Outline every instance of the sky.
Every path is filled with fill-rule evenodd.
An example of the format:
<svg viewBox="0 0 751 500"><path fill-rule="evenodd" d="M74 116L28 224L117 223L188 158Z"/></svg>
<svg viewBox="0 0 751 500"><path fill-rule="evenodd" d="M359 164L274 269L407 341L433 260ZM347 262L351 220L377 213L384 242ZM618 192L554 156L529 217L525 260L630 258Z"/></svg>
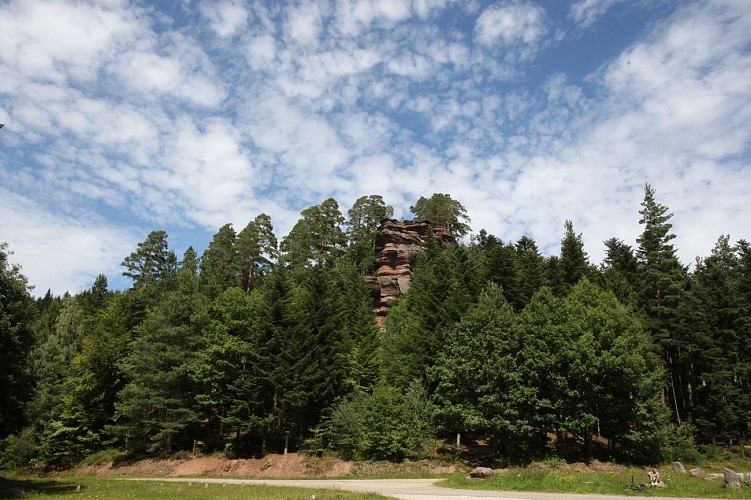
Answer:
<svg viewBox="0 0 751 500"><path fill-rule="evenodd" d="M678 256L688 265L709 253L720 235L751 240L751 2L747 0L327 0L314 1L166 0L154 2L118 0L0 0L0 124L0 242L5 242L37 295L75 293L90 287L99 273L107 275L112 288L128 287L121 263L152 230L165 230L178 257L191 245L201 254L221 226L231 222L237 232L260 213L268 214L280 239L288 233L304 209L333 196L344 215L358 197L377 194L394 207L395 218L413 218L409 208L421 197L444 192L465 206L475 233L483 229L507 242L532 236L544 255L558 255L566 219L572 220L594 265L602 261L605 240L615 236L635 247L645 183L655 188L657 201L670 209Z"/></svg>

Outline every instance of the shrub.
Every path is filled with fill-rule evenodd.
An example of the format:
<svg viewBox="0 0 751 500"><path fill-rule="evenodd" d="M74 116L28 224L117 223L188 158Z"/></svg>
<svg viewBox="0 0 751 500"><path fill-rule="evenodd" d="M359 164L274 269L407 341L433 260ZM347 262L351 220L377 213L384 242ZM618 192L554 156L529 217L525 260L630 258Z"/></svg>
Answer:
<svg viewBox="0 0 751 500"><path fill-rule="evenodd" d="M343 458L352 459L397 461L422 457L433 435L432 418L434 410L423 387L418 383L413 383L405 391L389 386L378 386L371 395L359 394L345 399L335 406L330 416L322 425L320 435L329 448L337 451Z"/></svg>

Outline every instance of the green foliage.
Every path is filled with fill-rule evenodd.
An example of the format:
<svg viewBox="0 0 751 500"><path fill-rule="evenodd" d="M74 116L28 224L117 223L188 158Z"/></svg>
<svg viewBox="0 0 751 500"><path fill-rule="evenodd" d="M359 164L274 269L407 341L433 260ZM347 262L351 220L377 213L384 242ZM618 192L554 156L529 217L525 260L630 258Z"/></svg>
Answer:
<svg viewBox="0 0 751 500"><path fill-rule="evenodd" d="M344 218L341 213L337 202L332 197L319 204L305 209L301 213L302 217L295 225L287 236L282 240L281 247L283 254L283 261L293 267L299 268L315 264L331 266L342 256L346 242L346 236L341 227L344 223Z"/></svg>
<svg viewBox="0 0 751 500"><path fill-rule="evenodd" d="M236 242L236 248L239 261L239 275L241 287L247 294L256 286L258 281L269 273L278 256L278 243L273 228L270 217L262 213L249 222L246 226L238 235Z"/></svg>
<svg viewBox="0 0 751 500"><path fill-rule="evenodd" d="M32 347L33 339L30 328L31 316L33 304L30 297L28 283L19 266L9 262L10 253L6 243L0 243L0 389L0 437L4 437L20 428L23 422L23 406L29 395L30 382L25 369L26 357Z"/></svg>
<svg viewBox="0 0 751 500"><path fill-rule="evenodd" d="M177 267L177 258L174 252L168 249L167 233L161 229L150 232L145 241L138 244L138 248L122 261L122 265L127 269L121 274L132 279L135 289L173 277Z"/></svg>
<svg viewBox="0 0 751 500"><path fill-rule="evenodd" d="M583 438L585 458L593 454L593 436L597 429L608 439L612 453L634 461L647 461L661 458L668 415L660 400L660 361L654 356L650 339L646 336L639 323L613 296L584 279L563 299L558 299L544 289L535 296L522 315L522 323L525 329L523 379L535 388L539 403L529 417L536 427L556 432L559 437L558 445L562 447L565 432Z"/></svg>
<svg viewBox="0 0 751 500"><path fill-rule="evenodd" d="M173 439L188 427L199 420L193 387L190 381L188 368L200 345L205 315L205 298L199 293L198 280L194 270L187 266L178 273L176 289L165 294L154 310L150 311L139 328L138 335L132 343L130 354L121 362L121 369L129 381L119 393L115 416L117 424L110 428L112 432L125 438L130 449L141 449L160 450L168 454L172 451Z"/></svg>
<svg viewBox="0 0 751 500"><path fill-rule="evenodd" d="M524 383L519 356L523 342L522 333L513 310L503 298L500 287L492 284L482 292L478 303L472 307L460 322L448 329L445 341L431 374L436 381L435 399L437 406L437 417L445 433L460 431L492 436L494 443L500 447L510 442L522 442L533 433L530 411L535 405L535 390Z"/></svg>
<svg viewBox="0 0 751 500"><path fill-rule="evenodd" d="M380 195L371 195L358 198L348 212L347 227L347 235L349 243L348 254L351 261L355 266L359 270L365 275L372 273L376 257L375 252L375 242L379 225L383 220L393 216L393 207L386 205Z"/></svg>
<svg viewBox="0 0 751 500"><path fill-rule="evenodd" d="M27 427L18 433L9 435L0 441L0 469L15 470L26 470L36 468L39 464L35 461L38 454L38 442L36 438L36 430L31 427Z"/></svg>
<svg viewBox="0 0 751 500"><path fill-rule="evenodd" d="M322 426L322 434L327 445L340 453L343 457L367 460L388 460L397 461L422 457L432 437L432 417L434 408L421 384L413 381L405 390L382 385L375 388L372 394L358 393L339 402L333 409L331 415Z"/></svg>
<svg viewBox="0 0 751 500"><path fill-rule="evenodd" d="M231 224L225 224L215 235L201 258L200 271L200 280L203 291L209 299L214 299L223 291L230 287L238 284L239 260L235 244L237 236Z"/></svg>
<svg viewBox="0 0 751 500"><path fill-rule="evenodd" d="M429 199L422 197L416 202L414 206L410 206L410 211L414 214L417 219L428 220L435 226L447 229L454 237L458 239L466 235L471 229L468 223L470 219L466 212L465 208L460 202L453 200L449 194L444 194L434 193Z"/></svg>
<svg viewBox="0 0 751 500"><path fill-rule="evenodd" d="M164 231L154 231L122 262L134 288L120 292L109 292L106 277L99 274L91 288L73 296L30 298L26 278L8 260L7 244L0 246L0 432L3 443L2 461L15 467L66 467L93 451L112 446L168 454L189 449L194 439L204 440L206 451L231 449L234 456L280 449L288 435L292 450L314 434L346 456L398 459L420 456L429 437L471 432L490 441L503 459L522 462L544 457L584 459L610 457L636 463L696 457L695 446L734 446L749 439L751 395L751 244L721 236L707 258L699 259L690 274L677 259L668 209L656 201L654 189L647 185L640 215L643 228L635 249L615 237L605 241L606 256L599 269L590 265L579 234L567 220L559 254L544 257L531 237L504 242L482 230L472 241L439 247L430 242L418 257L408 292L392 307L382 331L374 323L371 294L361 275L372 271L378 222L394 213L379 195L362 196L348 212L346 225L335 199L307 209L282 244L282 265L277 265L277 242L269 216L261 213L237 235L229 224L220 228L200 261L191 247L178 265ZM451 231L458 239L470 230L464 207L449 196L437 194L414 204L413 213Z"/></svg>
<svg viewBox="0 0 751 500"><path fill-rule="evenodd" d="M409 292L390 312L385 325L384 362L388 380L398 386L405 386L414 379L426 380L427 370L434 364L436 355L444 341L445 331L459 320L475 300L481 287L481 267L474 254L464 247L453 244L442 248L434 248L419 256Z"/></svg>

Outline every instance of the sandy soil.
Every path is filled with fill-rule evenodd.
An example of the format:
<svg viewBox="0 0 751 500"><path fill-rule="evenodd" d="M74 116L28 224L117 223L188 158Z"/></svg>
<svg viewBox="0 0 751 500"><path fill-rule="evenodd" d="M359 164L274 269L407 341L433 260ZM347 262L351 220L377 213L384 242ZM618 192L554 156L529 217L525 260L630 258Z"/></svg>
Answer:
<svg viewBox="0 0 751 500"><path fill-rule="evenodd" d="M379 474L442 473L450 473L455 471L455 465L444 465L420 461L400 464L380 463L356 463L329 457L320 458L303 454L291 453L287 455L268 455L260 459L241 459L233 460L217 457L197 457L181 460L146 460L132 464L115 465L86 466L76 472L80 475L116 476L152 476L171 477L192 476L215 477L278 478L328 478L355 475L371 476Z"/></svg>

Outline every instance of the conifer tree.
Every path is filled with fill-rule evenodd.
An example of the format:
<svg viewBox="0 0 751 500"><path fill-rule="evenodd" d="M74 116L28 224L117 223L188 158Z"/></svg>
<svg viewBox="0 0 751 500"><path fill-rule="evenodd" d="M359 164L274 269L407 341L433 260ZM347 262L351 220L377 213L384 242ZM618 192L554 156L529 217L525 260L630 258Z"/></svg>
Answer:
<svg viewBox="0 0 751 500"><path fill-rule="evenodd" d="M150 232L145 241L138 244L138 249L123 260L122 265L127 269L121 274L132 279L134 284L134 288L142 287L172 278L178 266L177 259L173 251L168 249L167 233L161 229Z"/></svg>
<svg viewBox="0 0 751 500"><path fill-rule="evenodd" d="M235 244L237 237L231 224L224 224L214 236L208 247L204 252L200 264L200 280L202 289L209 299L214 299L229 287L238 285L239 277L239 257Z"/></svg>
<svg viewBox="0 0 751 500"><path fill-rule="evenodd" d="M449 194L435 193L429 199L422 197L416 202L414 206L410 206L410 211L414 214L417 219L426 220L430 221L434 227L438 227L447 229L455 239L459 239L469 233L471 229L468 223L471 221L464 206L458 200L453 200Z"/></svg>
<svg viewBox="0 0 751 500"><path fill-rule="evenodd" d="M564 237L561 241L560 266L560 270L565 289L563 292L565 293L585 276L589 277L593 273L583 243L581 234L575 234L573 227L573 222L570 220L566 220L564 225L565 229L565 233Z"/></svg>
<svg viewBox="0 0 751 500"><path fill-rule="evenodd" d="M440 248L436 247L421 254L418 258L409 291L390 312L385 324L384 337L384 360L388 382L404 387L415 379L425 381L427 369L433 365L437 352L442 344L446 329L458 321L476 299L481 287L482 267L473 254L464 247L455 244Z"/></svg>
<svg viewBox="0 0 751 500"><path fill-rule="evenodd" d="M302 217L295 225L287 236L282 240L281 249L283 253L283 261L294 268L300 268L316 264L330 266L340 258L343 253L346 242L346 236L341 227L344 223L344 219L339 209L338 203L332 197L319 204L305 209L301 213Z"/></svg>
<svg viewBox="0 0 751 500"><path fill-rule="evenodd" d="M647 183L642 207L640 223L645 228L637 240L638 245L636 255L639 262L640 276L639 304L647 316L649 330L656 344L660 347L667 370L666 399L670 400L674 410L674 415L679 423L684 416L686 403L684 398L678 394L682 392L677 376L680 370L676 363L676 355L680 341L675 337L674 318L685 285L686 271L677 258L676 251L671 242L675 238L670 221L672 216L667 207L657 202L655 198L655 190Z"/></svg>
<svg viewBox="0 0 751 500"><path fill-rule="evenodd" d="M7 243L0 243L0 388L0 438L19 429L23 423L23 408L30 391L30 381L27 376L26 367L26 359L34 341L30 328L33 303L30 296L27 278L21 272L20 266L11 263L9 257L12 253L8 249Z"/></svg>
<svg viewBox="0 0 751 500"><path fill-rule="evenodd" d="M195 391L189 375L189 367L201 344L201 335L205 313L205 299L199 290L197 271L197 254L190 247L184 257L182 266L177 276L177 287L163 295L155 309L149 312L139 329L137 338L133 341L130 353L120 366L130 382L119 392L119 400L116 404L116 424L111 430L124 437L129 447L133 449L149 449L167 454L172 452L175 439L186 436L180 434L199 420L198 406L195 400Z"/></svg>
<svg viewBox="0 0 751 500"><path fill-rule="evenodd" d="M383 220L393 216L393 207L386 205L380 195L372 195L359 197L347 212L348 216L347 222L348 252L350 259L363 275L372 274L375 258L375 241L378 227Z"/></svg>
<svg viewBox="0 0 751 500"><path fill-rule="evenodd" d="M262 213L249 222L246 226L238 235L236 245L239 262L239 275L241 287L247 294L257 285L257 281L269 273L278 257L278 243L273 228L270 217Z"/></svg>

